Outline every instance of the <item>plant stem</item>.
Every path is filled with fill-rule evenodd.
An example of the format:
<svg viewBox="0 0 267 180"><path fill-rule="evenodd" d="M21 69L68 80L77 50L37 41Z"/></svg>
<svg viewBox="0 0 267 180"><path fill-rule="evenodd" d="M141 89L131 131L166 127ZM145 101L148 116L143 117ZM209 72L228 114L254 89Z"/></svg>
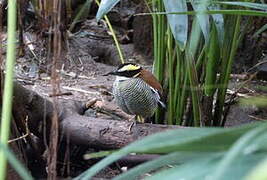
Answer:
<svg viewBox="0 0 267 180"><path fill-rule="evenodd" d="M120 44L118 42L116 35L110 22L107 16L105 14L104 18L110 30L114 41L116 46L117 50L118 51L121 62L122 63L126 62L125 61L121 50ZM95 0L98 6L99 6L99 1L97 0Z"/></svg>
<svg viewBox="0 0 267 180"><path fill-rule="evenodd" d="M5 77L2 108L1 127L1 131L0 138L1 142L3 145L7 145L8 143L10 128L11 115L12 109L13 83L13 69L15 60L16 50L15 45L16 47L16 1L10 0L8 2L8 28L7 49L6 71L6 77ZM1 149L0 154L0 180L4 180L6 175L6 158L4 153Z"/></svg>
<svg viewBox="0 0 267 180"><path fill-rule="evenodd" d="M167 58L169 79L168 78L169 85L169 89L168 106L168 117L167 124L169 125L173 125L174 121L174 89L174 85L173 62L173 38L171 34L170 27L168 27L167 34L167 50L166 54L167 54L166 58Z"/></svg>
<svg viewBox="0 0 267 180"><path fill-rule="evenodd" d="M165 31L166 24L165 17L161 15L156 14L152 16L153 18L153 23L154 43L154 73L160 83L162 83L164 78L164 74L165 62L164 62L166 54L165 33L166 29ZM153 11L162 11L165 9L164 8L162 0L156 1L158 0L154 0L152 1ZM163 123L163 114L159 109L155 114L155 122L158 124Z"/></svg>
<svg viewBox="0 0 267 180"><path fill-rule="evenodd" d="M227 60L225 70L222 74L222 79L219 80L220 84L222 84L223 88L219 89L218 93L217 104L215 108L214 118L214 126L218 126L221 125L222 114L223 112L223 108L225 100L226 91L230 75L232 65L233 61L238 45L238 39L240 31L240 26L241 16L238 16L235 22L235 25L233 38L232 40L230 53L228 61Z"/></svg>

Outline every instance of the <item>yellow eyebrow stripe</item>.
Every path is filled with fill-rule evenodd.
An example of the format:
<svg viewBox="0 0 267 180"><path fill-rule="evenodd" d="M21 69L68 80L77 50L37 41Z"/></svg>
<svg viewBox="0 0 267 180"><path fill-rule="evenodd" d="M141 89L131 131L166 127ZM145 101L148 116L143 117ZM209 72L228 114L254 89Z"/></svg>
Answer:
<svg viewBox="0 0 267 180"><path fill-rule="evenodd" d="M140 69L140 66L136 65L129 64L129 65L124 66L120 69L118 70L119 72L128 71L132 71Z"/></svg>

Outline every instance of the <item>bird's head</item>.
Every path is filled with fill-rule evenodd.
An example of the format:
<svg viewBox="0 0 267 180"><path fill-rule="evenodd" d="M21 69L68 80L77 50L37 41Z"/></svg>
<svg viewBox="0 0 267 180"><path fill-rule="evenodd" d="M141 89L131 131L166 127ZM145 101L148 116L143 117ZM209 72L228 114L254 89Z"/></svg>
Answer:
<svg viewBox="0 0 267 180"><path fill-rule="evenodd" d="M117 70L110 72L104 75L113 75L125 77L130 78L138 77L140 75L142 68L142 67L136 64L132 63L126 63L119 65L117 69Z"/></svg>
<svg viewBox="0 0 267 180"><path fill-rule="evenodd" d="M141 79L146 83L148 84L152 91L156 94L158 94L159 102L163 108L165 106L163 102L160 100L160 96L161 96L163 92L161 84L158 81L153 74L149 71L136 64L132 63L125 63L118 66L117 70L110 72L104 75L114 75L118 76L117 79L118 81L122 81L126 80L130 78L137 78L137 77Z"/></svg>

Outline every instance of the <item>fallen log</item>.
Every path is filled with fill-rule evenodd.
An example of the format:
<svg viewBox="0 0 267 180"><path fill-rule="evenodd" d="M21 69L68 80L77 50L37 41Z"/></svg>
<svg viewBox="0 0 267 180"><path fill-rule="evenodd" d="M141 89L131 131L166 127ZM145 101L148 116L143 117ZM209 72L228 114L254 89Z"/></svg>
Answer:
<svg viewBox="0 0 267 180"><path fill-rule="evenodd" d="M86 145L94 148L106 150L109 149L117 149L123 147L128 144L145 136L158 132L164 131L169 129L184 128L180 126L173 126L153 124L148 124L146 123L133 125L133 122L127 121L110 120L83 116L85 109L84 103L76 101L64 100L60 100L58 111L60 128L60 132L64 138L68 138L72 144L79 145ZM49 130L51 127L51 121L53 113L53 104L47 99L42 97L35 92L25 88L19 84L15 82L13 112L16 120L21 126L23 131L27 131L23 122L28 115L28 125L30 132L31 132L40 139L50 139L43 134L49 135Z"/></svg>

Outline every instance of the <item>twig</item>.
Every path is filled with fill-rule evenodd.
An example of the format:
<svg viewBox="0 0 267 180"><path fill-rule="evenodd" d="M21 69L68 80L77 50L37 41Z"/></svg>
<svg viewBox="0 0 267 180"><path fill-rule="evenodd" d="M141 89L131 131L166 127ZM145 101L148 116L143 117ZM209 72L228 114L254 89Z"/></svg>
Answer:
<svg viewBox="0 0 267 180"><path fill-rule="evenodd" d="M81 92L81 93L90 94L100 95L100 93L99 92L95 92L83 90L78 88L74 88L66 86L62 86L62 88L67 90Z"/></svg>
<svg viewBox="0 0 267 180"><path fill-rule="evenodd" d="M99 99L96 98L94 98L90 100L85 104L85 106L87 109L94 105L97 101Z"/></svg>
<svg viewBox="0 0 267 180"><path fill-rule="evenodd" d="M238 79L245 80L249 79L251 75L246 73L242 74L230 74L230 78L234 79ZM220 74L217 74L217 77L220 77Z"/></svg>
<svg viewBox="0 0 267 180"><path fill-rule="evenodd" d="M237 93L237 91L232 91L234 90L227 89L227 94L234 95L240 97L248 98L251 96L241 93Z"/></svg>
<svg viewBox="0 0 267 180"><path fill-rule="evenodd" d="M227 88L227 92L228 92L232 93L229 99L228 107L227 105L225 108L225 110L223 115L223 119L221 125L223 127L224 127L226 120L228 114L230 109L230 105L234 102L237 96L241 97L245 97L248 98L249 96L244 94L238 93L241 89L243 87L255 77L257 73L252 74L246 81L244 81L235 91L228 89Z"/></svg>
<svg viewBox="0 0 267 180"><path fill-rule="evenodd" d="M230 78L237 79L246 80L250 78L250 75L248 74L230 74Z"/></svg>
<svg viewBox="0 0 267 180"><path fill-rule="evenodd" d="M58 96L69 95L67 96L72 95L74 94L70 92L63 92L63 93L49 94L49 97L53 97Z"/></svg>
<svg viewBox="0 0 267 180"><path fill-rule="evenodd" d="M248 115L249 117L259 121L266 121L266 119L260 118L257 117L252 115Z"/></svg>
<svg viewBox="0 0 267 180"><path fill-rule="evenodd" d="M267 60L263 61L262 61L258 63L249 69L248 68L248 72L254 69L262 64L267 63Z"/></svg>
<svg viewBox="0 0 267 180"><path fill-rule="evenodd" d="M82 79L87 79L91 80L92 78L93 77L89 77L82 75L77 75L76 73L72 72L69 73L63 70L57 70L57 72L61 73L63 75L68 76L73 78L77 78L75 77Z"/></svg>
<svg viewBox="0 0 267 180"><path fill-rule="evenodd" d="M11 143L19 140L22 139L26 138L30 133L30 132L28 128L28 117L27 115L25 120L26 126L26 134L17 138L13 139L8 141L8 143Z"/></svg>

